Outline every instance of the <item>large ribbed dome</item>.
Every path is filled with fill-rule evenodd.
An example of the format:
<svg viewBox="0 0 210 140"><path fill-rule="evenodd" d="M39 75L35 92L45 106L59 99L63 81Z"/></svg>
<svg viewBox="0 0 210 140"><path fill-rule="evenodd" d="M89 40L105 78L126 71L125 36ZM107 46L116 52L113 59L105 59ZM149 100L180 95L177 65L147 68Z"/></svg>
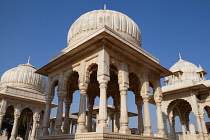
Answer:
<svg viewBox="0 0 210 140"><path fill-rule="evenodd" d="M166 81L168 81L168 85L170 85L178 82L187 81L192 81L197 82L201 80L197 72L199 69L196 65L190 62L184 60L180 58L180 60L173 65L170 69L173 73L180 72L180 79L179 79L175 76L170 76L166 77Z"/></svg>
<svg viewBox="0 0 210 140"><path fill-rule="evenodd" d="M20 66L11 69L7 71L2 75L1 80L0 86L10 86L24 89L33 90L37 91L41 93L44 93L45 91L46 80L45 80L44 76L35 73L36 69L36 68L29 63L25 63L27 64L18 65Z"/></svg>
<svg viewBox="0 0 210 140"><path fill-rule="evenodd" d="M140 30L135 22L130 18L124 14L111 10L96 10L86 13L78 18L72 25L69 30L67 41L69 47L73 43L78 42L83 39L87 37L105 26L109 27L110 28L116 32L122 37L129 41L138 45L139 46L141 46L141 35Z"/></svg>

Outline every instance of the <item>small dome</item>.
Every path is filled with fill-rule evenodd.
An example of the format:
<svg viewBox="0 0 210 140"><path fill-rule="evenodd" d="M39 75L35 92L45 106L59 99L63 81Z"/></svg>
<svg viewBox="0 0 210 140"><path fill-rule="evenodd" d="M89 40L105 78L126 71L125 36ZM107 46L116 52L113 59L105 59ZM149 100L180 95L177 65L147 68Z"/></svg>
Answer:
<svg viewBox="0 0 210 140"><path fill-rule="evenodd" d="M174 72L178 69L182 71L184 73L197 73L195 72L199 69L198 68L195 64L189 62L182 59L181 59L173 65L170 69L170 71Z"/></svg>
<svg viewBox="0 0 210 140"><path fill-rule="evenodd" d="M166 81L168 81L167 84L170 85L176 83L178 83L184 81L194 81L196 82L201 81L201 80L197 72L199 69L195 64L191 63L180 58L180 60L173 65L169 70L173 72L174 74L174 75L166 77Z"/></svg>
<svg viewBox="0 0 210 140"><path fill-rule="evenodd" d="M141 47L141 35L140 30L135 22L130 18L124 14L111 10L96 10L86 13L78 18L72 25L69 30L68 34L67 43L70 47L72 43L77 42L89 36L98 30L106 26L110 28L116 32L122 37L131 42L136 44Z"/></svg>
<svg viewBox="0 0 210 140"><path fill-rule="evenodd" d="M24 89L33 90L37 91L41 93L44 93L45 91L46 80L45 80L44 76L35 73L36 69L36 68L29 63L25 63L27 64L18 65L20 66L11 69L7 71L2 75L1 79L0 86L10 86Z"/></svg>

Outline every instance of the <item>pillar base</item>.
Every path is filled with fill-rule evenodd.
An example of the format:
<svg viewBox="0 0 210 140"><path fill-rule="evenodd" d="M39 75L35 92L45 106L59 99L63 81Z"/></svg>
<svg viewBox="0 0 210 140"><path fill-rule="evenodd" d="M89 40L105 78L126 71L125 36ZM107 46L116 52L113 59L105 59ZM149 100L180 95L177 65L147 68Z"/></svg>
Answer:
<svg viewBox="0 0 210 140"><path fill-rule="evenodd" d="M47 128L43 128L43 131L42 136L48 136L49 134L49 132Z"/></svg>
<svg viewBox="0 0 210 140"><path fill-rule="evenodd" d="M208 140L208 135L209 134L205 133L204 133L203 137L204 135L204 140Z"/></svg>
<svg viewBox="0 0 210 140"><path fill-rule="evenodd" d="M64 131L63 134L69 134L69 131Z"/></svg>
<svg viewBox="0 0 210 140"><path fill-rule="evenodd" d="M110 132L110 128L108 127L107 123L103 124L104 123L99 123L96 129L96 132L101 133L109 133Z"/></svg>
<svg viewBox="0 0 210 140"><path fill-rule="evenodd" d="M144 131L143 135L146 136L154 136L153 132L151 131L153 130L148 130L148 129Z"/></svg>
<svg viewBox="0 0 210 140"><path fill-rule="evenodd" d="M159 133L155 136L165 138L167 137L166 134L163 133Z"/></svg>
<svg viewBox="0 0 210 140"><path fill-rule="evenodd" d="M86 127L84 126L79 125L77 128L76 133L86 133L87 131Z"/></svg>
<svg viewBox="0 0 210 140"><path fill-rule="evenodd" d="M131 131L128 126L121 126L119 132L120 133L127 134L131 134Z"/></svg>
<svg viewBox="0 0 210 140"><path fill-rule="evenodd" d="M9 140L16 140L15 136L11 136Z"/></svg>
<svg viewBox="0 0 210 140"><path fill-rule="evenodd" d="M55 131L55 135L59 135L63 133L62 132L61 127L57 126L59 127L56 126Z"/></svg>

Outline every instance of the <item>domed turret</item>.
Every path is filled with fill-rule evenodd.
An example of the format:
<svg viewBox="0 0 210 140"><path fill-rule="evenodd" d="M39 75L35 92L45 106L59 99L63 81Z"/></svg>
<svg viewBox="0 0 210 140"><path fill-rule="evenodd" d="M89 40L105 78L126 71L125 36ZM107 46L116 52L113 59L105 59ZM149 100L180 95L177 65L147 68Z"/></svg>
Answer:
<svg viewBox="0 0 210 140"><path fill-rule="evenodd" d="M120 36L131 42L136 44L141 47L141 35L140 30L135 22L130 18L124 14L111 10L96 10L86 13L78 18L72 25L69 30L68 34L67 43L69 47L73 43L78 42L85 38L89 36L98 30L106 26L118 33Z"/></svg>
<svg viewBox="0 0 210 140"><path fill-rule="evenodd" d="M194 64L184 60L180 57L180 60L173 65L170 69L174 74L174 75L166 77L165 83L166 81L167 85L169 85L182 82L185 81L189 81L198 82L202 80L203 80L201 76L200 76L198 72L199 70L199 68Z"/></svg>
<svg viewBox="0 0 210 140"><path fill-rule="evenodd" d="M0 87L6 86L10 86L24 89L29 90L34 90L39 92L40 93L44 93L45 91L46 80L45 80L44 76L35 73L36 69L34 66L33 66L28 62L29 63L18 65L20 66L11 69L7 71L3 74L1 78Z"/></svg>

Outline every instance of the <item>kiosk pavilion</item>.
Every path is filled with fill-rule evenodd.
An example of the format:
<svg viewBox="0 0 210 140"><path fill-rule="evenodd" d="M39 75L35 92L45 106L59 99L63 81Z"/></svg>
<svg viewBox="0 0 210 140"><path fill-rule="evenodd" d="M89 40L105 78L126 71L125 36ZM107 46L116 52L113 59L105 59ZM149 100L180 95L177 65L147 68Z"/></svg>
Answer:
<svg viewBox="0 0 210 140"><path fill-rule="evenodd" d="M129 17L119 12L103 9L105 10L97 10L86 13L78 18L69 29L67 42L68 46L57 54L53 56L48 64L38 70L37 73L47 76L48 80L46 95L46 105L43 123L43 136L39 138L42 140L57 139L166 139L161 108L161 104L163 97L160 82L160 78L173 74L168 70L160 65L159 66L158 59L142 49L141 42L141 33L136 23ZM128 126L127 91L133 91L138 109L138 122L140 135L131 135L131 131ZM77 131L75 135L69 135L69 111L72 102L76 102L71 98L75 90L80 90L80 99ZM115 121L115 133L110 133L107 121L107 98L112 96L114 104L116 118L120 118L120 122ZM58 105L55 123L55 135L49 135L49 123L51 110L50 106L55 94L55 88L57 85ZM87 129L92 122L92 115L94 100L98 95L100 97L98 123L96 128L96 132L88 132ZM158 133L154 135L151 129L149 102L154 102L157 108L157 123ZM65 113L64 123L62 132L62 114ZM87 106L89 113L86 126L86 110ZM150 88L153 88L153 96L150 96ZM142 105L144 105L144 113L142 117ZM63 110L63 103L65 103L65 110ZM86 99L88 99L88 105L86 105ZM144 117L144 126L142 120Z"/></svg>

